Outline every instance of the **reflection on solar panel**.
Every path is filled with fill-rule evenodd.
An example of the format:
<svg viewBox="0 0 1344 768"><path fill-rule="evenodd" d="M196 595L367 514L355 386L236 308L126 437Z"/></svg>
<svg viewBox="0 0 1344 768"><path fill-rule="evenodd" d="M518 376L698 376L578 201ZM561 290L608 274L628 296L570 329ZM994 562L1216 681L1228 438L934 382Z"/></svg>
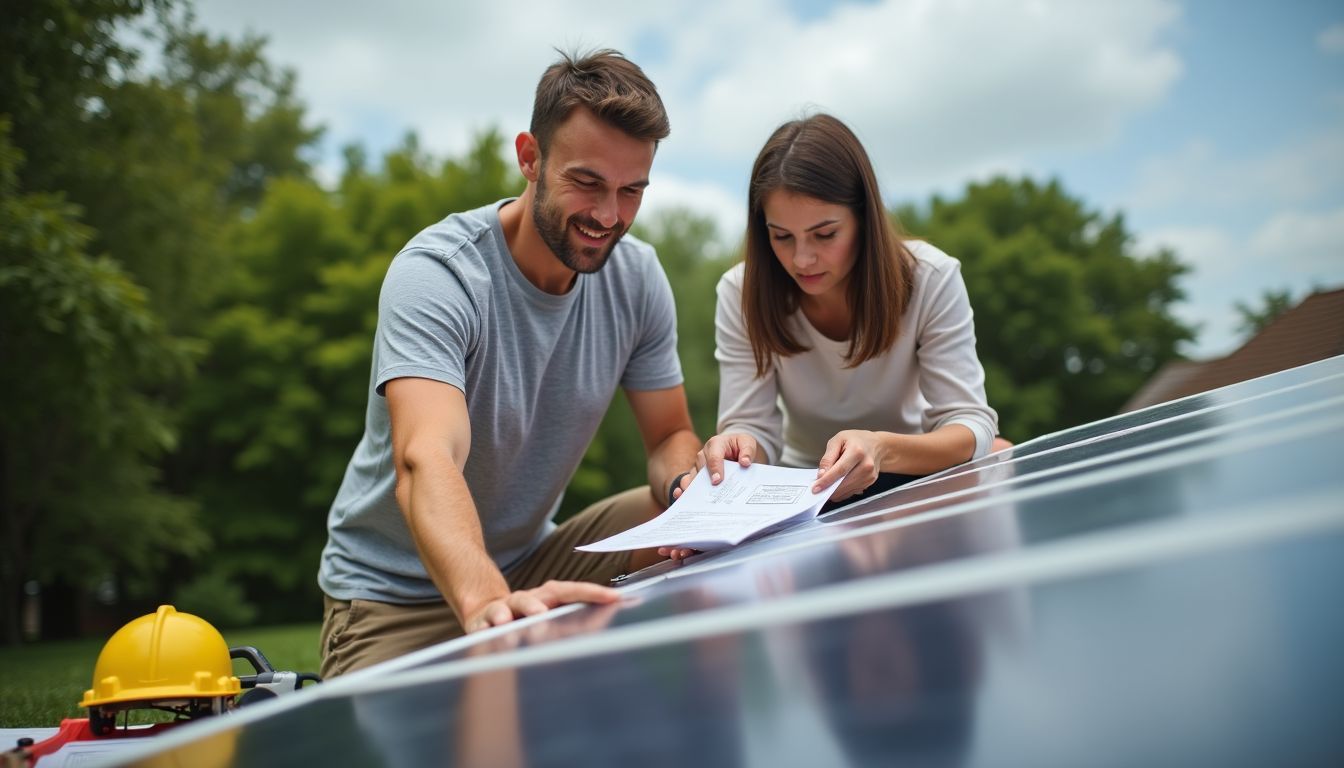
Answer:
<svg viewBox="0 0 1344 768"><path fill-rule="evenodd" d="M1344 362L1342 357L1044 437L731 550L649 569L628 579L626 602L604 607L575 606L413 654L256 708L171 732L134 759L256 766L300 764L485 765L923 765L1341 764L1344 760L1344 653L1344 461Z"/></svg>

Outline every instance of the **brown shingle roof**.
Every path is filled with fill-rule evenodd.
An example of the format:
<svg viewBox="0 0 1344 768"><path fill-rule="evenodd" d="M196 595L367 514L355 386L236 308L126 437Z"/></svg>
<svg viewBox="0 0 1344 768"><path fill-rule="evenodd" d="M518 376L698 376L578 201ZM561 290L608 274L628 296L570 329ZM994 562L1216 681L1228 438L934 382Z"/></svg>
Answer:
<svg viewBox="0 0 1344 768"><path fill-rule="evenodd" d="M1225 357L1203 362L1191 361L1176 361L1163 366L1121 409L1127 412L1344 354L1344 288L1312 294L1295 307L1284 312L1239 348Z"/></svg>

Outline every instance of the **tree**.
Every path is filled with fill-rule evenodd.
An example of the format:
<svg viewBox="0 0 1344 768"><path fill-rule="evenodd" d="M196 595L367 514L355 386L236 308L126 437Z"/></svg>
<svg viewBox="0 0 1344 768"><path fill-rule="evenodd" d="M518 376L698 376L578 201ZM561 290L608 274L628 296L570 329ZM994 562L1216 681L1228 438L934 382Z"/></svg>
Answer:
<svg viewBox="0 0 1344 768"><path fill-rule="evenodd" d="M348 165L337 190L330 192L307 180L289 178L269 184L251 217L237 226L229 243L237 269L220 284L201 332L210 349L186 401L186 440L172 464L180 491L198 500L218 548L182 589L192 594L239 584L244 603L235 614L244 616L255 606L262 621L290 620L315 616L321 605L315 579L328 511L363 427L379 290L390 260L415 233L434 220L513 194L522 184L503 160L503 138L492 130L479 136L464 157L440 162L422 151L413 135L384 157L378 172L365 170L363 149L347 148Z"/></svg>
<svg viewBox="0 0 1344 768"><path fill-rule="evenodd" d="M911 233L926 239L960 260L975 316L979 355L985 367L990 404L999 412L1001 433L1016 441L1112 415L1162 363L1177 357L1177 343L1193 338L1192 332L1172 315L1171 306L1183 297L1175 281L1186 270L1167 249L1145 257L1134 252L1133 239L1119 213L1108 217L1089 209L1057 184L1001 178L969 186L961 200L934 198L925 210L906 206L898 215Z"/></svg>
<svg viewBox="0 0 1344 768"><path fill-rule="evenodd" d="M132 0L30 0L19 3L5 3L5 23L0 29L0 113L9 117L12 144L26 152L24 165L13 169L19 188L38 193L63 190L68 179L82 175L82 169L99 162L99 148L106 144L95 122L104 111L103 95L133 72L140 55L115 33L161 3Z"/></svg>
<svg viewBox="0 0 1344 768"><path fill-rule="evenodd" d="M76 591L112 578L133 595L156 574L202 551L206 537L194 522L194 501L164 493L159 461L175 443L180 397L200 348L181 339L198 331L213 290L227 281L234 259L227 247L234 226L248 216L274 180L310 176L303 154L319 133L305 124L291 74L272 70L262 55L264 41L250 37L236 44L197 32L191 12L168 0L34 0L7 5L0 43L0 118L7 123L4 250L4 390L40 420L9 413L0 423L0 472L5 519L19 533L5 544L24 548L23 560L6 561L4 605L12 607L19 579L36 579L49 588L74 579ZM139 51L143 44L162 44L162 70L142 72ZM139 550L126 541L106 541L108 524L141 530ZM76 533L80 542L51 552L41 548ZM13 614L6 613L6 631L13 637ZM38 450L18 449L42 441Z"/></svg>
<svg viewBox="0 0 1344 768"><path fill-rule="evenodd" d="M0 399L15 406L0 409L0 517L3 521L3 559L0 568L0 592L6 642L19 641L19 589L29 580L88 589L114 574L133 592L145 593L157 572L175 555L191 556L202 551L207 542L190 501L157 490L156 461L176 443L171 414L154 392L183 381L190 369L193 346L168 334L149 310L145 293L112 259L87 255L92 232L79 221L79 211L56 194L24 194L17 186L22 154L10 144L8 125L0 120L0 345L6 372L0 379Z"/></svg>
<svg viewBox="0 0 1344 768"><path fill-rule="evenodd" d="M151 309L175 332L191 332L218 274L229 266L221 234L242 211L255 204L269 180L286 176L308 177L310 168L302 156L321 132L304 124L303 109L295 98L293 73L274 71L263 57L264 39L249 36L238 43L212 38L197 29L191 11L167 0L95 0L73 4L67 0L35 0L19 4L6 19L0 51L0 114L10 114L15 144L28 154L19 184L31 192L59 192L83 211L83 221L90 229L90 249L117 260L147 291ZM150 73L141 71L134 27L162 46L162 70Z"/></svg>
<svg viewBox="0 0 1344 768"><path fill-rule="evenodd" d="M1238 332L1244 341L1254 337L1280 315L1296 304L1289 289L1266 290L1261 294L1259 308L1240 301L1235 302L1234 307L1239 317Z"/></svg>

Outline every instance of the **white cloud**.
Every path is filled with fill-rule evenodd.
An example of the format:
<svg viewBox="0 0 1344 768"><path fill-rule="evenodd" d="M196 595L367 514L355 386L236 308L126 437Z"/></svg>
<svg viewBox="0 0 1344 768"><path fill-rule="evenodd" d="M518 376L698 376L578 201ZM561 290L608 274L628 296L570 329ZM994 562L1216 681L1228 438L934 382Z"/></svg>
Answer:
<svg viewBox="0 0 1344 768"><path fill-rule="evenodd" d="M554 46L632 48L636 38L668 12L651 9L632 24L622 18L622 6L614 2L539 3L505 0L488 3L414 3L392 0L376 4L338 0L319 5L268 0L205 0L198 5L201 22L209 29L234 35L248 29L263 31L271 41L268 50L273 61L297 69L300 92L314 117L328 125L335 144L362 139L380 147L410 129L417 131L426 147L437 152L461 152L475 132L494 125L509 134L526 128L537 77L555 57Z"/></svg>
<svg viewBox="0 0 1344 768"><path fill-rule="evenodd" d="M1339 55L1344 54L1344 24L1334 24L1321 31L1317 38L1317 46L1322 52L1332 55Z"/></svg>
<svg viewBox="0 0 1344 768"><path fill-rule="evenodd" d="M660 153L659 166L683 178L728 187L747 174L754 154L774 126L808 107L830 110L847 121L867 144L891 197L907 198L997 172L1020 172L1030 152L1103 145L1136 113L1158 103L1181 73L1180 60L1159 38L1180 16L1173 0L1138 0L1124 4L947 0L896 0L835 6L828 14L802 23L780 0L635 4L606 0L552 4L505 0L491 3L329 2L316 9L311 4L268 0L202 0L199 11L204 26L233 36L250 27L268 34L271 59L295 67L311 116L329 126L329 150L357 138L378 151L412 128L431 152L460 152L473 133L493 124L509 135L526 127L537 76L554 57L552 46L610 46L629 52L658 84L672 118L673 134Z"/></svg>
<svg viewBox="0 0 1344 768"><path fill-rule="evenodd" d="M1248 249L1237 247L1229 233L1219 229L1206 227L1172 227L1139 234L1138 251L1144 254L1153 254L1160 248L1168 248L1174 250L1180 261L1196 272L1241 270L1248 266L1252 259Z"/></svg>
<svg viewBox="0 0 1344 768"><path fill-rule="evenodd" d="M1250 251L1261 255L1267 263L1272 263L1275 270L1302 281L1335 284L1344 282L1344 208L1322 213L1285 212L1272 217L1252 235Z"/></svg>
<svg viewBox="0 0 1344 768"><path fill-rule="evenodd" d="M1242 156L1219 152L1208 140L1192 140L1175 154L1150 158L1139 169L1135 187L1126 200L1128 209L1139 213L1173 207L1199 207L1224 209L1250 205L1257 207L1305 204L1344 191L1344 126L1336 125L1332 129L1259 155Z"/></svg>
<svg viewBox="0 0 1344 768"><path fill-rule="evenodd" d="M1185 352L1197 358L1215 357L1232 351L1239 343L1234 305L1236 301L1251 302L1267 288L1277 289L1285 287L1281 284L1262 285L1255 282L1257 271L1249 262L1254 261L1243 246L1224 231L1210 228L1173 228L1145 234L1140 237L1141 250L1154 251L1159 245L1173 249L1180 260L1192 268L1180 282L1186 293L1186 301L1174 306L1176 316L1196 329L1196 342Z"/></svg>
<svg viewBox="0 0 1344 768"><path fill-rule="evenodd" d="M1239 301L1255 307L1265 291L1287 289L1299 297L1316 287L1333 288L1344 285L1344 207L1320 213L1292 211L1271 216L1246 237L1238 237L1223 229L1208 227L1177 227L1143 233L1138 244L1141 252L1154 252L1160 245L1174 249L1179 259L1193 269L1182 281L1188 300L1175 309L1182 319L1202 327L1192 353L1203 358L1231 352L1240 342L1236 332L1237 318L1233 305Z"/></svg>
<svg viewBox="0 0 1344 768"><path fill-rule="evenodd" d="M746 204L745 193L740 197L732 195L716 184L691 181L668 174L658 172L656 168L646 192L640 214L641 220L648 215L675 208L691 209L709 217L715 224L720 244L731 247L741 239L745 228L746 214Z"/></svg>
<svg viewBox="0 0 1344 768"><path fill-rule="evenodd" d="M773 127L809 105L836 113L860 134L878 166L921 188L962 179L979 168L1016 169L1027 152L1099 146L1115 136L1128 118L1160 101L1182 71L1178 58L1157 40L1178 16L1173 4L1153 1L1124 4L953 2L889 2L844 6L829 17L803 25L782 14L752 16L726 44L732 56L700 86L687 106L691 145L728 158L750 158ZM704 42L688 39L684 45L698 48Z"/></svg>

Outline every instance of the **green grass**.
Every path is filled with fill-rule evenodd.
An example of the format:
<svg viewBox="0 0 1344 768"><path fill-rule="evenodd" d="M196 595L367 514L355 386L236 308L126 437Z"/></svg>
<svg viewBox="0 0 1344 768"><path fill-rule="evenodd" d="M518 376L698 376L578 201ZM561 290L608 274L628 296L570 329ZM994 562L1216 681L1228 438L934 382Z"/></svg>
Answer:
<svg viewBox="0 0 1344 768"><path fill-rule="evenodd" d="M87 711L77 705L86 689L91 686L94 665L105 639L98 639L43 643L13 648L0 646L0 727L56 727L63 718L85 717ZM223 633L229 646L252 645L260 649L277 670L318 673L320 624L295 625L229 630ZM246 662L234 660L234 674L252 674L252 669Z"/></svg>

